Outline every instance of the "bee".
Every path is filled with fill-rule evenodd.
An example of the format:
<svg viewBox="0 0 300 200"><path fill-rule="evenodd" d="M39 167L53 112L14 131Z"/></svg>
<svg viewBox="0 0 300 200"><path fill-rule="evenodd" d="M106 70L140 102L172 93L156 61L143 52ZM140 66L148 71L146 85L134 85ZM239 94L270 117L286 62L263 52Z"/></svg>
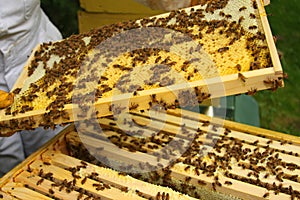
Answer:
<svg viewBox="0 0 300 200"><path fill-rule="evenodd" d="M263 196L263 198L267 198L269 196L269 192L266 192Z"/></svg>
<svg viewBox="0 0 300 200"><path fill-rule="evenodd" d="M213 182L212 185L213 190L216 191L216 183Z"/></svg>
<svg viewBox="0 0 300 200"><path fill-rule="evenodd" d="M197 169L199 168L195 168L195 172L199 177L200 173L199 170Z"/></svg>
<svg viewBox="0 0 300 200"><path fill-rule="evenodd" d="M38 185L42 184L42 183L44 180L44 178L42 178L38 181L37 181L36 185Z"/></svg>
<svg viewBox="0 0 300 200"><path fill-rule="evenodd" d="M118 175L122 176L126 176L127 174L124 172L119 172Z"/></svg>
<svg viewBox="0 0 300 200"><path fill-rule="evenodd" d="M229 47L222 47L224 48L219 48L218 51L220 53L222 53L229 50Z"/></svg>
<svg viewBox="0 0 300 200"><path fill-rule="evenodd" d="M244 82L246 82L246 78L247 79L242 73L238 73L238 78L242 80Z"/></svg>
<svg viewBox="0 0 300 200"><path fill-rule="evenodd" d="M83 193L79 193L79 196L78 194L77 199L81 199L83 197Z"/></svg>
<svg viewBox="0 0 300 200"><path fill-rule="evenodd" d="M87 166L88 164L86 162L82 161L80 162L83 166Z"/></svg>
<svg viewBox="0 0 300 200"><path fill-rule="evenodd" d="M51 165L51 163L47 161L43 161L43 164L47 165Z"/></svg>
<svg viewBox="0 0 300 200"><path fill-rule="evenodd" d="M214 178L215 181L218 181L219 179L218 175L217 177L216 175Z"/></svg>
<svg viewBox="0 0 300 200"><path fill-rule="evenodd" d="M249 30L252 30L257 29L257 26L253 25L254 26L249 26Z"/></svg>
<svg viewBox="0 0 300 200"><path fill-rule="evenodd" d="M269 84L273 84L275 80L271 78L269 78L263 81L263 82L268 85Z"/></svg>
<svg viewBox="0 0 300 200"><path fill-rule="evenodd" d="M53 195L54 193L55 192L51 189L47 190L49 191L49 193Z"/></svg>
<svg viewBox="0 0 300 200"><path fill-rule="evenodd" d="M185 180L185 182L189 182L192 178L190 177L186 177Z"/></svg>
<svg viewBox="0 0 300 200"><path fill-rule="evenodd" d="M129 106L129 110L133 110L138 108L139 106L139 105L135 103L131 103L130 108Z"/></svg>
<svg viewBox="0 0 300 200"><path fill-rule="evenodd" d="M202 180L199 180L197 181L199 185L206 185L206 182Z"/></svg>
<svg viewBox="0 0 300 200"><path fill-rule="evenodd" d="M20 93L21 89L22 88L17 88L13 90L13 93L16 95Z"/></svg>
<svg viewBox="0 0 300 200"><path fill-rule="evenodd" d="M38 176L42 176L43 174L43 169L40 169L39 174L38 172Z"/></svg>
<svg viewBox="0 0 300 200"><path fill-rule="evenodd" d="M52 179L53 173L51 172L48 173L43 176L43 177L47 179Z"/></svg>
<svg viewBox="0 0 300 200"><path fill-rule="evenodd" d="M86 180L87 182L87 177L85 177L85 178L81 180L81 183L82 185L85 184Z"/></svg>
<svg viewBox="0 0 300 200"><path fill-rule="evenodd" d="M239 10L240 12L247 9L244 5L243 8L242 6Z"/></svg>
<svg viewBox="0 0 300 200"><path fill-rule="evenodd" d="M288 143L286 140L284 140L280 142L280 145L284 145Z"/></svg>
<svg viewBox="0 0 300 200"><path fill-rule="evenodd" d="M222 18L223 17L225 16L225 13L222 11L220 11L219 14Z"/></svg>
<svg viewBox="0 0 300 200"><path fill-rule="evenodd" d="M270 144L274 141L270 140L269 140L268 139L267 144Z"/></svg>
<svg viewBox="0 0 300 200"><path fill-rule="evenodd" d="M221 187L223 185L218 181L215 182L217 186Z"/></svg>
<svg viewBox="0 0 300 200"><path fill-rule="evenodd" d="M236 67L238 71L241 71L241 65L239 64L237 64Z"/></svg>
<svg viewBox="0 0 300 200"><path fill-rule="evenodd" d="M252 5L254 9L258 9L258 6L256 1L254 0L252 0Z"/></svg>
<svg viewBox="0 0 300 200"><path fill-rule="evenodd" d="M253 145L257 145L259 141L257 140L253 142Z"/></svg>
<svg viewBox="0 0 300 200"><path fill-rule="evenodd" d="M134 91L133 94L133 96L136 96L137 95L137 91Z"/></svg>
<svg viewBox="0 0 300 200"><path fill-rule="evenodd" d="M241 16L238 21L238 24L241 24L242 21L246 19L242 16Z"/></svg>
<svg viewBox="0 0 300 200"><path fill-rule="evenodd" d="M206 32L206 34L208 34L214 32L214 27L210 26L209 27Z"/></svg>
<svg viewBox="0 0 300 200"><path fill-rule="evenodd" d="M283 76L279 78L288 79L288 74L287 73L279 72L275 72L275 75L279 75Z"/></svg>
<svg viewBox="0 0 300 200"><path fill-rule="evenodd" d="M112 126L116 126L116 123L112 122L109 122L109 125Z"/></svg>
<svg viewBox="0 0 300 200"><path fill-rule="evenodd" d="M232 182L230 181L225 181L224 185L225 184L228 185L232 185Z"/></svg>
<svg viewBox="0 0 300 200"><path fill-rule="evenodd" d="M250 18L255 19L256 17L256 15L252 13L250 13Z"/></svg>
<svg viewBox="0 0 300 200"><path fill-rule="evenodd" d="M128 192L128 187L121 187L121 191L124 192Z"/></svg>
<svg viewBox="0 0 300 200"><path fill-rule="evenodd" d="M190 166L188 166L183 169L186 171L191 168L190 167Z"/></svg>
<svg viewBox="0 0 300 200"><path fill-rule="evenodd" d="M231 19L232 17L232 15L228 14L224 16L226 17L224 18Z"/></svg>

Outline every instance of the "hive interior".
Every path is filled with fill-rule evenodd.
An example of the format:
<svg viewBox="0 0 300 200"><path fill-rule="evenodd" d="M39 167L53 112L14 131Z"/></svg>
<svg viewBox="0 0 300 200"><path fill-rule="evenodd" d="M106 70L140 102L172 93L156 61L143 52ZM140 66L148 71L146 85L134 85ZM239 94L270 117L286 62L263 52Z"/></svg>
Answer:
<svg viewBox="0 0 300 200"><path fill-rule="evenodd" d="M207 199L207 190L217 191L217 193L210 194L212 199L257 199L261 198L280 199L300 198L300 181L298 174L300 169L299 144L267 137L261 129L261 135L251 135L244 131L239 131L215 122L217 121L198 120L199 115L186 111L179 111L169 115L161 113L152 114L147 112L142 113L136 112L124 118L104 118L99 120L101 132L97 126L91 126L93 122L81 123L76 126L78 130L67 135L67 144L72 156L102 166L109 167L128 174L134 177L151 183L169 187L198 199Z"/></svg>
<svg viewBox="0 0 300 200"><path fill-rule="evenodd" d="M126 118L117 119L112 116L99 119L102 131L91 121L84 122L70 126L43 148L24 162L14 171L7 175L5 179L0 180L0 195L8 198L12 196L21 199L27 199L31 198L46 199L52 198L59 199L83 199L87 198L100 199L155 199L159 200L178 199L296 199L300 197L300 182L299 178L300 162L300 142L298 138L226 121L222 124L219 120L213 119L188 111L176 109L167 114L155 111L145 112L135 112L128 114Z"/></svg>

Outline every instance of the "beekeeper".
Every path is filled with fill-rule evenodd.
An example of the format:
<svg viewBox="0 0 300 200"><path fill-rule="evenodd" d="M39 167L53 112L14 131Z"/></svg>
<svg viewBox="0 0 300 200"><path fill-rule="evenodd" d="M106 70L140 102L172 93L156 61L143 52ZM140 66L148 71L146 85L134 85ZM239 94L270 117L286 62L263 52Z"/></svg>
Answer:
<svg viewBox="0 0 300 200"><path fill-rule="evenodd" d="M58 40L63 38L58 30L50 21L40 7L40 0L1 0L0 3L0 90L11 91L23 68L33 48L39 43ZM30 154L35 151L43 144L55 135L59 131L58 129L54 131L50 130L46 131L42 128L39 128L33 131L23 131L15 134L10 137L0 137L0 177L10 170L23 160Z"/></svg>

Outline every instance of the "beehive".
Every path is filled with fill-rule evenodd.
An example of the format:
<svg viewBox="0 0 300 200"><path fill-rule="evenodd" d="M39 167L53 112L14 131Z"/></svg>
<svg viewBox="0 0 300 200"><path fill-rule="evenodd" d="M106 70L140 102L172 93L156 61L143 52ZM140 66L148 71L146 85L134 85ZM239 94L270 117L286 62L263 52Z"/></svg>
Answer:
<svg viewBox="0 0 300 200"><path fill-rule="evenodd" d="M19 199L27 199L35 197L41 199L55 198L60 199L82 199L87 198L116 199L120 198L129 199L278 199L298 199L300 194L299 172L300 158L300 141L298 137L227 121L223 121L188 111L176 109L167 113L155 112L151 114L147 112L134 112L128 115L127 122L116 120L113 116L99 119L103 132L95 132L95 129L84 130L85 123L69 126L55 138L0 180L1 197L9 199L15 197ZM176 159L169 165L165 165L174 154ZM147 168L156 170L146 171ZM143 173L136 173L142 169ZM181 152L181 148L187 150Z"/></svg>
<svg viewBox="0 0 300 200"><path fill-rule="evenodd" d="M268 89L276 89L283 86L283 75L281 67L264 9L260 1L248 0L229 0L221 1L216 5L214 0L189 8L135 21L121 23L105 26L87 33L72 36L64 40L52 43L42 44L32 54L14 90L16 97L13 105L1 113L1 135L10 134L18 130L29 129L40 126L53 128L57 124L80 120L95 116L101 117L127 109L147 109L152 105L154 93L158 104L162 105L165 109L201 103L205 99L242 93L253 94L259 90ZM96 112L92 112L89 105L95 105Z"/></svg>

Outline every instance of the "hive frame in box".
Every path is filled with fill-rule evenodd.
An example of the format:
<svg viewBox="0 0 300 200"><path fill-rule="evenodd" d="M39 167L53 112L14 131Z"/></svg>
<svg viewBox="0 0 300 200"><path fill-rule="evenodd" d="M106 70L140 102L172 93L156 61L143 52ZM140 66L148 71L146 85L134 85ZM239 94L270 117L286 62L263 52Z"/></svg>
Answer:
<svg viewBox="0 0 300 200"><path fill-rule="evenodd" d="M118 172L108 172L109 170L94 165L83 160L77 159L73 156L75 151L70 149L68 145L76 145L79 150L83 147L74 125L71 125L64 130L18 166L3 177L0 181L0 194L7 199L12 199L16 197L20 199L29 199L35 197L41 199L47 199L54 197L63 199L76 198L80 195L80 187L90 192L83 194L84 198L89 194L104 198L111 198L115 195L120 195L121 191L125 189L135 191L133 196L127 196L128 199L137 198L155 198L156 193L150 193L150 188L156 188L152 185L143 185L142 181L126 177L120 174L119 178L113 179L111 174L118 174ZM240 140L244 146L251 148L260 147L262 152L268 148L274 148L276 153L270 153L270 157L278 157L284 162L292 162L298 166L300 165L300 139L297 137L229 121L224 121L223 127L218 127L219 137L224 136ZM267 199L290 199L291 196L280 192L276 194L274 190L266 188L238 180L233 177L224 176L219 173L217 181L223 185L215 188L217 192L244 199L264 199L264 195L268 194ZM193 120L198 124L198 128L206 134L210 129L214 132L212 127L219 123L204 115L178 109L168 112L166 120L164 130L170 133L174 132L178 128L182 127L182 118L188 119L185 125L186 131L197 130L197 127L191 126ZM190 184L196 185L200 183L211 192L207 195L218 195L210 189L212 189L211 185L217 180L213 177L201 173L192 175L192 167L187 168L187 164L182 164L171 167L172 175L178 179L185 180L186 175L191 177ZM286 187L292 186L293 190L298 191L300 187L299 179L292 181L289 178L293 175L298 173L299 169L289 170L285 167L281 169L285 175L289 174L290 177L284 175L281 183L275 176L281 171L275 170L278 166L274 166L275 175L270 174L268 177L264 177L264 173L259 176L261 181L265 181ZM256 168L263 165L263 162L252 168L247 167L244 169L232 160L230 173L237 174L245 178L256 180L254 174L248 176L250 172L254 173ZM141 113L135 112L133 117L138 124L142 125L148 121L147 113ZM110 194L104 190L100 190L95 189L100 183L94 180L101 180L108 184L112 184L113 189ZM111 156L118 153L115 151L110 151L112 143L103 142L104 148ZM115 120L109 117L102 119L101 124L111 126L110 122ZM145 155L139 159L139 154L135 159L145 162L151 154ZM161 119L158 114L153 120L162 123ZM127 179L139 183L133 186ZM248 159L238 161L246 164L248 162ZM68 184L62 187L65 178ZM90 137L91 141L97 138ZM72 169L80 170L73 172ZM94 178L90 177L94 173ZM90 178L85 179L86 175ZM73 183L75 188L71 187ZM84 154L85 158L88 154ZM228 135L223 135L227 132Z"/></svg>
<svg viewBox="0 0 300 200"><path fill-rule="evenodd" d="M149 90L139 91L137 96L133 96L130 94L124 94L111 97L101 98L95 105L96 110L98 110L97 117L106 116L112 114L111 109L111 104L120 105L125 102L130 105L138 105L140 109L148 109L151 101L151 95L156 94L157 99L165 100L167 95L168 102L172 102L176 101L176 97L173 92L178 92L188 88L198 88L202 93L209 94L212 99L218 97L244 93L250 93L261 90L270 89L274 87L273 83L266 83L267 80L278 80L283 78L283 72L277 51L273 39L263 4L260 0L256 0L263 29L269 49L273 65L273 67L249 71L241 73L221 76L222 77L212 78L205 80L194 81L187 84L180 84L172 85L167 88L163 87ZM19 113L15 116L11 115L6 115L4 110L0 111L0 119L1 135L6 136L14 133L15 131L43 126L44 116L48 111L43 109ZM76 116L73 114L81 111L77 105L67 104L62 111L68 115L68 117L62 117L62 116L52 119L50 127L55 124L68 123L76 120ZM34 52L29 59L27 64L14 88L23 87L27 77L27 68L30 62L34 57ZM168 14L162 14L161 16L165 16ZM282 81L280 86L284 86ZM23 125L30 124L27 127ZM220 85L221 85L225 88L223 89ZM130 98L129 102L126 101ZM243 77L241 81L241 76Z"/></svg>

